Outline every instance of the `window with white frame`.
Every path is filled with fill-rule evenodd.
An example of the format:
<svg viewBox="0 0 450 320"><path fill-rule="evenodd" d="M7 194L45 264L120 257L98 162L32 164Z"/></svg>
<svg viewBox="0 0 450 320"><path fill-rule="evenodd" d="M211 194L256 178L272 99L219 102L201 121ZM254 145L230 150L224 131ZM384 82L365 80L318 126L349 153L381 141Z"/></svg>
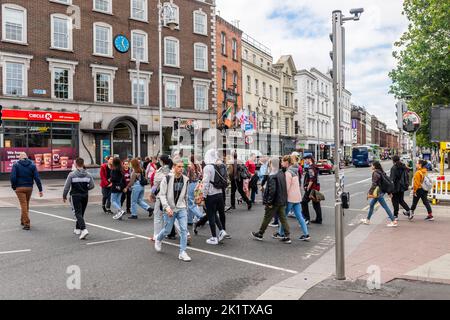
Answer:
<svg viewBox="0 0 450 320"><path fill-rule="evenodd" d="M279 102L279 88L276 88L276 102Z"/></svg>
<svg viewBox="0 0 450 320"><path fill-rule="evenodd" d="M53 88L54 95L56 99L61 99L65 100L69 99L69 69L65 68L54 68L53 71L53 75L54 79Z"/></svg>
<svg viewBox="0 0 450 320"><path fill-rule="evenodd" d="M25 95L24 84L24 76L25 68L24 64L15 62L6 62L5 66L6 76L6 88L5 95L23 96Z"/></svg>
<svg viewBox="0 0 450 320"><path fill-rule="evenodd" d="M209 89L211 81L205 79L193 78L194 88L194 106L195 110L202 111L207 111L208 109L208 103Z"/></svg>
<svg viewBox="0 0 450 320"><path fill-rule="evenodd" d="M149 86L152 74L151 72L144 71L140 71L139 76L139 80L138 78L136 70L129 70L130 75L130 79L132 87L132 105L138 105L149 106Z"/></svg>
<svg viewBox="0 0 450 320"><path fill-rule="evenodd" d="M132 30L131 34L132 42L132 60L136 60L137 62L138 58L140 62L148 62L148 36L146 32L138 30Z"/></svg>
<svg viewBox="0 0 450 320"><path fill-rule="evenodd" d="M257 79L255 79L255 95L257 95L258 97L259 93L259 80Z"/></svg>
<svg viewBox="0 0 450 320"><path fill-rule="evenodd" d="M264 59L262 58L260 58L260 67L263 68L264 63Z"/></svg>
<svg viewBox="0 0 450 320"><path fill-rule="evenodd" d="M130 1L131 9L131 18L136 20L143 21L148 21L148 7L147 0L132 0Z"/></svg>
<svg viewBox="0 0 450 320"><path fill-rule="evenodd" d="M224 66L223 65L221 72L222 89L223 90L227 90L227 68Z"/></svg>
<svg viewBox="0 0 450 320"><path fill-rule="evenodd" d="M222 55L226 55L227 54L226 41L226 35L223 31L221 34L221 51Z"/></svg>
<svg viewBox="0 0 450 320"><path fill-rule="evenodd" d="M70 61L51 58L47 58L47 62L49 63L49 69L51 73L51 97L54 99L69 100L73 100L73 77L75 73L75 69L79 62L74 61Z"/></svg>
<svg viewBox="0 0 450 320"><path fill-rule="evenodd" d="M72 29L71 27L72 21L70 17L60 14L51 14L51 46L54 49L68 50L72 50L73 47L72 42Z"/></svg>
<svg viewBox="0 0 450 320"><path fill-rule="evenodd" d="M166 37L164 41L165 45L165 65L167 66L174 67L178 67L180 66L179 59L179 40L175 38L171 37Z"/></svg>
<svg viewBox="0 0 450 320"><path fill-rule="evenodd" d="M238 50L237 45L237 41L238 40L234 39L232 41L232 58L235 60L237 60L238 52L237 52Z"/></svg>
<svg viewBox="0 0 450 320"><path fill-rule="evenodd" d="M179 76L169 75L167 74L162 76L164 76L164 94L165 100L164 98L166 108L180 108L180 89L183 77Z"/></svg>
<svg viewBox="0 0 450 320"><path fill-rule="evenodd" d="M203 35L207 35L207 14L205 13L200 9L201 10L194 11L193 16L194 14L193 22L194 20L194 33Z"/></svg>
<svg viewBox="0 0 450 320"><path fill-rule="evenodd" d="M33 57L31 56L5 52L0 51L0 66L2 69L2 87L3 95L27 96L28 92L28 72L30 65L30 61Z"/></svg>
<svg viewBox="0 0 450 320"><path fill-rule="evenodd" d="M164 18L163 25L166 26L167 26L168 21L173 19L177 24L178 25L175 29L179 29L179 7L176 5L172 3L170 5L167 1L167 6L170 6L171 9L165 9L164 14Z"/></svg>
<svg viewBox="0 0 450 320"><path fill-rule="evenodd" d="M94 101L102 103L114 103L114 84L115 74L118 69L117 67L113 67L101 65L91 64L90 66L92 69L92 74L94 81Z"/></svg>
<svg viewBox="0 0 450 320"><path fill-rule="evenodd" d="M11 41L16 43L27 44L27 10L24 8L17 5L11 4L2 4L2 41Z"/></svg>
<svg viewBox="0 0 450 320"><path fill-rule="evenodd" d="M244 51L244 59L247 60L248 60L248 51L246 48Z"/></svg>
<svg viewBox="0 0 450 320"><path fill-rule="evenodd" d="M236 94L238 90L238 74L235 70L233 73L233 87Z"/></svg>
<svg viewBox="0 0 450 320"><path fill-rule="evenodd" d="M208 46L202 43L197 43L195 44L194 45L194 69L197 71L208 71Z"/></svg>
<svg viewBox="0 0 450 320"><path fill-rule="evenodd" d="M251 93L251 77L249 76L247 76L247 92L250 93Z"/></svg>
<svg viewBox="0 0 450 320"><path fill-rule="evenodd" d="M110 25L102 23L94 23L94 54L103 56L112 57L112 28Z"/></svg>
<svg viewBox="0 0 450 320"><path fill-rule="evenodd" d="M266 98L267 97L266 84L264 81L262 85L263 91L263 97Z"/></svg>
<svg viewBox="0 0 450 320"><path fill-rule="evenodd" d="M269 87L269 98L272 102L273 100L273 87L271 84Z"/></svg>
<svg viewBox="0 0 450 320"><path fill-rule="evenodd" d="M112 14L112 0L94 0L94 11L98 11L100 12Z"/></svg>

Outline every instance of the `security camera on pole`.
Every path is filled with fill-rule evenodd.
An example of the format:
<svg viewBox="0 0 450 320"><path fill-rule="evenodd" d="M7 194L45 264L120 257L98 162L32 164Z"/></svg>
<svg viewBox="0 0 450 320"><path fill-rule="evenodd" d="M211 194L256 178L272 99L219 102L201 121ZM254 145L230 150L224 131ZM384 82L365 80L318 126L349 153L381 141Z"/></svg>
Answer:
<svg viewBox="0 0 450 320"><path fill-rule="evenodd" d="M332 75L333 81L334 111L334 130L335 146L334 150L335 168L335 214L336 260L336 280L345 280L345 267L343 218L344 212L344 208L343 203L347 208L348 204L348 194L344 193L344 174L340 172L342 148L340 136L340 114L342 103L342 95L345 84L345 72L344 68L345 62L345 30L343 27L344 22L352 20L355 21L359 20L361 15L365 10L360 8L350 10L351 17L344 17L341 11L337 10L332 12L332 28L333 32L330 36L333 46L333 51L331 55L333 62L333 71Z"/></svg>

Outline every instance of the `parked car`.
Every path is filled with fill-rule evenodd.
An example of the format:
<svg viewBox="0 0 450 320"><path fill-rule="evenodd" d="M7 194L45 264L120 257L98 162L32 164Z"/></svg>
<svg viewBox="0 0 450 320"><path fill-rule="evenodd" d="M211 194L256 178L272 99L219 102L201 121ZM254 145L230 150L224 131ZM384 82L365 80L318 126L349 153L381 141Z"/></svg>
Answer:
<svg viewBox="0 0 450 320"><path fill-rule="evenodd" d="M332 162L329 160L319 160L317 163L317 167L319 171L319 174L326 173L330 174L334 174L334 170Z"/></svg>

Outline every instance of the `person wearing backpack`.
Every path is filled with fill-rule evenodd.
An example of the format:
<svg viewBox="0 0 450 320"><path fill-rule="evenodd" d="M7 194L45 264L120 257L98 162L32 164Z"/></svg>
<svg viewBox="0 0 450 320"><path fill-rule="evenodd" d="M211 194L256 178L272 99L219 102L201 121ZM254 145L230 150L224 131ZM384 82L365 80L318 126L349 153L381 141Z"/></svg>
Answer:
<svg viewBox="0 0 450 320"><path fill-rule="evenodd" d="M203 214L200 210L198 206L195 202L195 192L199 183L202 178L202 170L201 166L197 162L194 155L192 155L190 161L187 172L187 175L189 179L188 192L188 225L193 225L195 217L199 221L203 216Z"/></svg>
<svg viewBox="0 0 450 320"><path fill-rule="evenodd" d="M153 212L149 204L144 201L144 197L145 187L148 183L145 174L142 167L141 167L138 159L134 159L130 162L133 172L130 179L128 184L125 188L123 192L126 193L131 189L131 215L129 219L138 219L137 211L137 207L139 206L148 212L149 216L151 216Z"/></svg>
<svg viewBox="0 0 450 320"><path fill-rule="evenodd" d="M242 197L242 198L247 204L248 210L250 210L252 206L251 202L244 191L243 186L244 180L250 178L247 168L243 164L238 162L236 150L233 154L233 161L228 167L228 174L230 179L231 187L231 207L226 211L236 209L236 191L238 191Z"/></svg>
<svg viewBox="0 0 450 320"><path fill-rule="evenodd" d="M390 179L386 174L383 169L379 161L375 161L372 165L372 185L368 193L368 199L371 198L370 207L367 218L361 220L361 223L368 225L370 224L370 220L373 214L376 203L379 202L388 215L391 222L386 227L398 227L398 222L393 215L391 211L384 198L385 193L393 193L394 186Z"/></svg>
<svg viewBox="0 0 450 320"><path fill-rule="evenodd" d="M394 191L392 194L392 202L394 209L394 216L397 221L398 219L399 210L400 204L406 211L403 213L410 218L410 208L404 199L404 194L409 188L409 175L408 170L404 164L400 160L399 156L394 156L393 159L394 164L391 169L390 178L394 185Z"/></svg>
<svg viewBox="0 0 450 320"><path fill-rule="evenodd" d="M228 182L227 175L227 167L218 159L217 150L211 149L205 153L205 163L206 165L203 170L203 197L205 198L205 202L208 220L211 231L211 238L206 241L209 245L218 245L227 235L225 228L225 205L223 195L223 188L226 188ZM220 230L218 236L216 230L216 223ZM220 219L217 222L216 215L218 211Z"/></svg>
<svg viewBox="0 0 450 320"><path fill-rule="evenodd" d="M422 160L417 163L417 170L414 176L413 181L413 193L414 191L413 203L411 207L411 211L410 220L412 220L419 201L421 199L423 203L427 210L428 214L425 220L428 221L435 221L432 213L432 209L428 200L428 195L429 191L431 191L433 186L431 180L428 176L426 166L427 164L425 160Z"/></svg>

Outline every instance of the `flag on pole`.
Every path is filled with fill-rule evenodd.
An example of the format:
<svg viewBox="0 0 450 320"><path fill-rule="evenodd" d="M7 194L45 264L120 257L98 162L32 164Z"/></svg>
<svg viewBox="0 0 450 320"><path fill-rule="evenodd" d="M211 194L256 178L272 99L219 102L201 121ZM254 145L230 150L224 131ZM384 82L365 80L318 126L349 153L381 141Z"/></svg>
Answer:
<svg viewBox="0 0 450 320"><path fill-rule="evenodd" d="M231 105L228 109L224 109L224 110L222 114L222 119L223 123L226 127L231 128L232 126L232 107Z"/></svg>

